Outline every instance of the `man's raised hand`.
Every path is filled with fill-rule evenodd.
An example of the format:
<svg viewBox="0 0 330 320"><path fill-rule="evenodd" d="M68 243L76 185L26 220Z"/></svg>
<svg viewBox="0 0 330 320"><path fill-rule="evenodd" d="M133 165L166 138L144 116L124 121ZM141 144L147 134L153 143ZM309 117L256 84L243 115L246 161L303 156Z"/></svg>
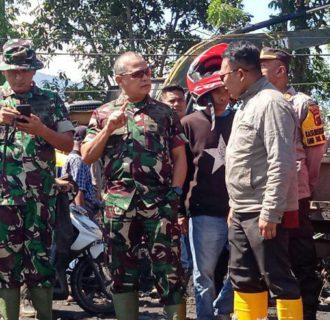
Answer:
<svg viewBox="0 0 330 320"><path fill-rule="evenodd" d="M126 109L128 102L129 101L125 101L125 102L121 108L120 109L113 112L112 112L107 121L107 125L106 123L108 133L111 133L117 129L118 129L124 126L127 122L127 118Z"/></svg>

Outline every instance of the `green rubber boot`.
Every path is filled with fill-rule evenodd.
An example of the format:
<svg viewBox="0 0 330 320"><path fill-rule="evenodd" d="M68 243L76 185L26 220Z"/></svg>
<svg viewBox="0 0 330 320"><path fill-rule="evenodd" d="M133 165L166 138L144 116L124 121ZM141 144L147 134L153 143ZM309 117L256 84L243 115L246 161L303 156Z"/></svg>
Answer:
<svg viewBox="0 0 330 320"><path fill-rule="evenodd" d="M168 305L164 306L164 310L168 320L185 320L186 318L186 304L184 303L180 304L174 305Z"/></svg>
<svg viewBox="0 0 330 320"><path fill-rule="evenodd" d="M0 313L4 320L18 320L19 318L20 295L20 288L1 288L0 291Z"/></svg>
<svg viewBox="0 0 330 320"><path fill-rule="evenodd" d="M37 312L36 318L39 320L52 320L52 308L53 292L53 288L41 288L37 287L31 288L32 287L28 288L28 289L30 293L32 303Z"/></svg>
<svg viewBox="0 0 330 320"><path fill-rule="evenodd" d="M139 301L138 296L138 292L134 291L135 292L122 293L114 294L112 295L113 299L113 302L117 319L118 320L137 320L138 318Z"/></svg>

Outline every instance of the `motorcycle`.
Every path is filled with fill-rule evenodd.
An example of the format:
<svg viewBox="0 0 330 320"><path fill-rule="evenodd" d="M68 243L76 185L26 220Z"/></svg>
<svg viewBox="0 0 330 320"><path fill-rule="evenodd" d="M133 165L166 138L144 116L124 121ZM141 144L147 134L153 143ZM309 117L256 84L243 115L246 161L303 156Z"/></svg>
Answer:
<svg viewBox="0 0 330 320"><path fill-rule="evenodd" d="M54 300L63 300L68 298L69 294L69 283L71 288L72 296L81 308L91 314L114 314L114 310L110 288L110 283L111 279L108 267L109 263L106 253L106 243L103 239L103 234L99 225L87 216L87 211L82 207L70 204L70 219L72 226L72 241L68 253L63 255L58 252L55 255L55 261L57 280L54 290Z"/></svg>

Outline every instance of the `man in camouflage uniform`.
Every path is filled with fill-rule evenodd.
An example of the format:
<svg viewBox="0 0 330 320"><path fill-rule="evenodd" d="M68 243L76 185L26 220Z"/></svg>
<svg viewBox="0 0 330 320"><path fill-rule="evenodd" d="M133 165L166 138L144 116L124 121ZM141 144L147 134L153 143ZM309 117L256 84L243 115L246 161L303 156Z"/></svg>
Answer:
<svg viewBox="0 0 330 320"><path fill-rule="evenodd" d="M9 40L3 47L3 55L0 67L7 81L0 89L0 152L1 156L0 165L1 170L0 181L0 314L6 319L18 319L19 313L20 287L24 282L28 286L33 304L37 311L37 319L51 319L52 313L52 289L55 273L49 259L54 219L55 194L54 187L55 165L55 148L68 152L72 149L73 142L72 133L73 127L68 118L67 111L58 95L48 90L40 89L32 80L36 70L42 68L43 64L37 57L28 40ZM28 104L32 107L30 117L22 115L17 109L18 105Z"/></svg>
<svg viewBox="0 0 330 320"><path fill-rule="evenodd" d="M93 113L86 138L82 148L83 160L89 164L101 157L104 161L106 182L106 207L105 216L110 226L112 283L113 299L118 320L131 320L138 319L138 286L139 270L137 254L142 234L149 248L152 265L152 271L161 302L165 305L164 309L169 319L185 319L184 287L182 283L182 269L180 263L179 239L180 233L177 222L177 206L186 174L185 138L176 113L168 106L153 99L149 95L151 87L151 71L142 56L133 52L128 52L118 57L114 68L117 82L122 90L122 95L116 100L102 106Z"/></svg>

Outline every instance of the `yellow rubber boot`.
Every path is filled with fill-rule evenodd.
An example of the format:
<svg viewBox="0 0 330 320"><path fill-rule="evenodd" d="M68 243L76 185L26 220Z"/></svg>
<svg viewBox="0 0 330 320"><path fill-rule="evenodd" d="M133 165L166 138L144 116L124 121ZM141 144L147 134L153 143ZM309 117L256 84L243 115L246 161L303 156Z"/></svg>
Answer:
<svg viewBox="0 0 330 320"><path fill-rule="evenodd" d="M252 293L245 293L234 291L234 319L241 320L263 320L267 319L268 309L268 292Z"/></svg>
<svg viewBox="0 0 330 320"><path fill-rule="evenodd" d="M302 302L301 298L299 299L292 300L288 300L280 299L276 300L277 311L277 315L279 320L303 320L303 309Z"/></svg>

